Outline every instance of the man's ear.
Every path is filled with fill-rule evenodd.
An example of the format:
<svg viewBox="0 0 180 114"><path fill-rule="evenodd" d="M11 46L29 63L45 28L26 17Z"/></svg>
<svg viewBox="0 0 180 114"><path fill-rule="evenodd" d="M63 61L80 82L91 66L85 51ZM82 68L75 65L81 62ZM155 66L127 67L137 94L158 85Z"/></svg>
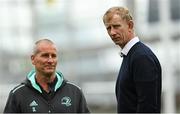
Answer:
<svg viewBox="0 0 180 114"><path fill-rule="evenodd" d="M31 62L34 66L35 61L34 63L35 55L31 55Z"/></svg>
<svg viewBox="0 0 180 114"><path fill-rule="evenodd" d="M131 19L129 22L128 20L128 25L130 29L133 29L134 27L134 23Z"/></svg>

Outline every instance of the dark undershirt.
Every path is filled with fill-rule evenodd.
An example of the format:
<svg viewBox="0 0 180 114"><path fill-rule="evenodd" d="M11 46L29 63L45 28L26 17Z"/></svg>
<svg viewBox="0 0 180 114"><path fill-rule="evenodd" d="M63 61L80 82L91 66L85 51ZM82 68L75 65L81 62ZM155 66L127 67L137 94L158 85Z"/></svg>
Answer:
<svg viewBox="0 0 180 114"><path fill-rule="evenodd" d="M46 92L36 80L37 85L38 84L42 91L42 96L47 100L51 100L54 96L55 92L54 89L55 91L55 86L57 82L57 77L55 77L55 79L52 83L48 83L49 91L50 92Z"/></svg>

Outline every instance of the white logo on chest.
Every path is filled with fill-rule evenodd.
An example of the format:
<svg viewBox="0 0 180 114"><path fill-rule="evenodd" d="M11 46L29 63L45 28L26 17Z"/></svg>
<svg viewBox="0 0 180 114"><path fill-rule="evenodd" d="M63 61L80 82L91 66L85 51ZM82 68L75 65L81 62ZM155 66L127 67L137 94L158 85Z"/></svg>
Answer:
<svg viewBox="0 0 180 114"><path fill-rule="evenodd" d="M31 107L32 111L32 112L36 112L36 108L38 105L34 99L29 105Z"/></svg>
<svg viewBox="0 0 180 114"><path fill-rule="evenodd" d="M71 98L66 96L61 99L61 104L67 106L67 107L72 105L71 102Z"/></svg>

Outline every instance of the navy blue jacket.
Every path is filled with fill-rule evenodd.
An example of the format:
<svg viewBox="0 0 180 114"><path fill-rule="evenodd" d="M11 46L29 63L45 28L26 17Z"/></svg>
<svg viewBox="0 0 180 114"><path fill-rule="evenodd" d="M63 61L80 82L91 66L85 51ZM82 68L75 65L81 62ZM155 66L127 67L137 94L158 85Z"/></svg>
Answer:
<svg viewBox="0 0 180 114"><path fill-rule="evenodd" d="M137 42L130 50L127 55L123 57L123 61L121 66L117 80L116 87L116 94L118 106L117 106L119 114L121 112L127 113L132 112L134 113L141 112L149 113L147 112L160 112L161 108L161 77L162 79L161 72L161 67L159 62L157 58L149 48L142 43L141 42Z"/></svg>

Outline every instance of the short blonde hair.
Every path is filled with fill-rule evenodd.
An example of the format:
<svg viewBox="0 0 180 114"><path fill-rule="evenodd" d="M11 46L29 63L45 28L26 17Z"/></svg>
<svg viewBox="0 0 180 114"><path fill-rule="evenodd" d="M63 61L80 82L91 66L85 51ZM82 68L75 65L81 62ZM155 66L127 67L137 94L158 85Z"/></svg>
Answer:
<svg viewBox="0 0 180 114"><path fill-rule="evenodd" d="M132 15L130 13L129 9L125 7L121 7L115 6L117 7L112 7L106 11L103 17L103 21L105 24L106 21L111 19L114 14L118 15L124 20L128 21L133 20Z"/></svg>

